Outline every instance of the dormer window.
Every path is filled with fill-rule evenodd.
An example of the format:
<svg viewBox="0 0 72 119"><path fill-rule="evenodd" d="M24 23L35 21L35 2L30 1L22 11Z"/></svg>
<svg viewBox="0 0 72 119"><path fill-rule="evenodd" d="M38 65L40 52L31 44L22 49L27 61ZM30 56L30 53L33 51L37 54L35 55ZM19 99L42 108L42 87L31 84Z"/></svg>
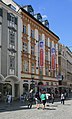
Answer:
<svg viewBox="0 0 72 119"><path fill-rule="evenodd" d="M34 15L35 18L41 22L42 22L42 17L40 13L38 13Z"/></svg>
<svg viewBox="0 0 72 119"><path fill-rule="evenodd" d="M29 5L28 8L28 12L33 15L34 15L34 11L31 5Z"/></svg>
<svg viewBox="0 0 72 119"><path fill-rule="evenodd" d="M24 9L32 15L34 15L34 10L31 5L26 5L28 6L24 6L23 9Z"/></svg>

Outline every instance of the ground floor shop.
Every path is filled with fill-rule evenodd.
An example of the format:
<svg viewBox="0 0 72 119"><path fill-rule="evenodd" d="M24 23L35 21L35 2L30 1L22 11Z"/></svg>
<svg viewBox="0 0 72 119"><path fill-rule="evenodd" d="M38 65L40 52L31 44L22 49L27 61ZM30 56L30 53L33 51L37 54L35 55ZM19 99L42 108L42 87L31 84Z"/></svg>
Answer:
<svg viewBox="0 0 72 119"><path fill-rule="evenodd" d="M35 78L34 79L30 78L23 78L19 80L17 76L10 75L4 78L1 74L0 77L0 100L5 100L3 99L7 96L6 95L10 94L12 97L12 99L15 99L20 98L21 95L25 93L27 93L32 89L33 89L33 93L37 92L35 91L40 91L41 89L45 89L46 91L46 92L50 93L54 93L57 97L60 93L61 90L62 92L62 90L67 92L68 96L72 90L72 89L70 85L68 86L60 85L59 87L59 83L56 79L52 79L48 78L51 80L43 80L45 79L39 80Z"/></svg>
<svg viewBox="0 0 72 119"><path fill-rule="evenodd" d="M14 100L15 97L19 97L20 93L19 95L19 81L17 77L15 76L11 76L11 75L6 77L5 79L1 74L0 76L0 101L6 99L4 98L8 95L11 95Z"/></svg>

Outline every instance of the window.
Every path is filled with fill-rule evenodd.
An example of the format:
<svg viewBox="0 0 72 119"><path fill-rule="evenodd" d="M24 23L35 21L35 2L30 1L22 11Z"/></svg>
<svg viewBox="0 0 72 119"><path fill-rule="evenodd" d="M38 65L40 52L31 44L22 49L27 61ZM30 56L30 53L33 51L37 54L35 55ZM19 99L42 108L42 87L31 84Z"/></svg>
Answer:
<svg viewBox="0 0 72 119"><path fill-rule="evenodd" d="M29 68L28 65L29 67L28 61L24 61L24 67L23 71L26 72L30 71L29 70Z"/></svg>
<svg viewBox="0 0 72 119"><path fill-rule="evenodd" d="M41 35L39 35L39 41L43 40L42 39Z"/></svg>
<svg viewBox="0 0 72 119"><path fill-rule="evenodd" d="M14 27L15 23L17 26L17 17L16 17L11 13L7 13L7 20L10 21L10 26Z"/></svg>
<svg viewBox="0 0 72 119"><path fill-rule="evenodd" d="M49 40L45 39L45 45L48 46L48 41Z"/></svg>
<svg viewBox="0 0 72 119"><path fill-rule="evenodd" d="M23 33L26 34L26 25L23 25Z"/></svg>
<svg viewBox="0 0 72 119"><path fill-rule="evenodd" d="M0 15L2 18L3 14L3 11L0 7Z"/></svg>
<svg viewBox="0 0 72 119"><path fill-rule="evenodd" d="M48 76L48 66L47 68L46 66L45 71L46 76Z"/></svg>
<svg viewBox="0 0 72 119"><path fill-rule="evenodd" d="M13 14L10 14L10 26L14 26L15 24L15 18Z"/></svg>
<svg viewBox="0 0 72 119"><path fill-rule="evenodd" d="M39 71L40 76L42 76L43 72L43 69L41 67Z"/></svg>
<svg viewBox="0 0 72 119"><path fill-rule="evenodd" d="M45 60L48 60L48 51L46 51L45 54Z"/></svg>
<svg viewBox="0 0 72 119"><path fill-rule="evenodd" d="M56 44L54 44L54 48L56 49Z"/></svg>
<svg viewBox="0 0 72 119"><path fill-rule="evenodd" d="M10 56L10 69L15 69L15 57L14 56Z"/></svg>
<svg viewBox="0 0 72 119"><path fill-rule="evenodd" d="M34 55L35 54L34 50L35 52L35 46L31 46L31 54Z"/></svg>
<svg viewBox="0 0 72 119"><path fill-rule="evenodd" d="M27 53L28 51L28 46L26 42L23 42L23 51Z"/></svg>
<svg viewBox="0 0 72 119"><path fill-rule="evenodd" d="M52 42L50 40L50 48L52 48Z"/></svg>
<svg viewBox="0 0 72 119"><path fill-rule="evenodd" d="M33 62L31 65L31 73L35 73L35 64Z"/></svg>
<svg viewBox="0 0 72 119"><path fill-rule="evenodd" d="M13 30L9 30L9 43L14 46L15 44L15 32Z"/></svg>
<svg viewBox="0 0 72 119"><path fill-rule="evenodd" d="M31 30L31 37L34 38L35 32L34 30Z"/></svg>

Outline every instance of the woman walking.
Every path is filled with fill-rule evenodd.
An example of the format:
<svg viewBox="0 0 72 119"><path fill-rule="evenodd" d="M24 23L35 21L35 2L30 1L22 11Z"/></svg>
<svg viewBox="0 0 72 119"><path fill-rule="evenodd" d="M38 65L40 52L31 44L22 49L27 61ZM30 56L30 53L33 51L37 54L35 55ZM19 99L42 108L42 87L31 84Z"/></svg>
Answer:
<svg viewBox="0 0 72 119"><path fill-rule="evenodd" d="M64 106L64 99L65 101L64 93L62 93L61 96L61 102Z"/></svg>
<svg viewBox="0 0 72 119"><path fill-rule="evenodd" d="M43 107L42 107L44 111L45 107L46 99L46 95L45 91L43 91L40 97L41 99L41 103L42 101Z"/></svg>

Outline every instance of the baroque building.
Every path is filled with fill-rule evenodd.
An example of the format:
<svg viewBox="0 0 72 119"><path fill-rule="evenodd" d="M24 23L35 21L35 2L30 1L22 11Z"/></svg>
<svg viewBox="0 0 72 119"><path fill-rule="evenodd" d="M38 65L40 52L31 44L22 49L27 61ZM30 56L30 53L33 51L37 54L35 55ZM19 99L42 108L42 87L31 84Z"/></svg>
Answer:
<svg viewBox="0 0 72 119"><path fill-rule="evenodd" d="M53 85L56 88L58 84L58 79L57 81L56 77L58 73L58 45L59 37L49 29L49 24L48 20L44 20L44 22L40 13L34 14L34 10L31 5L28 5L21 8L20 8L19 12L22 16L22 22L23 26L22 37L21 41L22 41L21 61L22 62L21 67L22 65L21 72L21 80L23 88L23 93L30 90L32 88L34 88L36 91L38 87L42 86L49 90L50 90L52 86L53 89ZM43 54L40 54L40 45L41 41L43 44ZM52 59L52 55L54 56L54 59ZM40 63L42 63L42 67L41 65ZM55 54L52 54L53 52Z"/></svg>

